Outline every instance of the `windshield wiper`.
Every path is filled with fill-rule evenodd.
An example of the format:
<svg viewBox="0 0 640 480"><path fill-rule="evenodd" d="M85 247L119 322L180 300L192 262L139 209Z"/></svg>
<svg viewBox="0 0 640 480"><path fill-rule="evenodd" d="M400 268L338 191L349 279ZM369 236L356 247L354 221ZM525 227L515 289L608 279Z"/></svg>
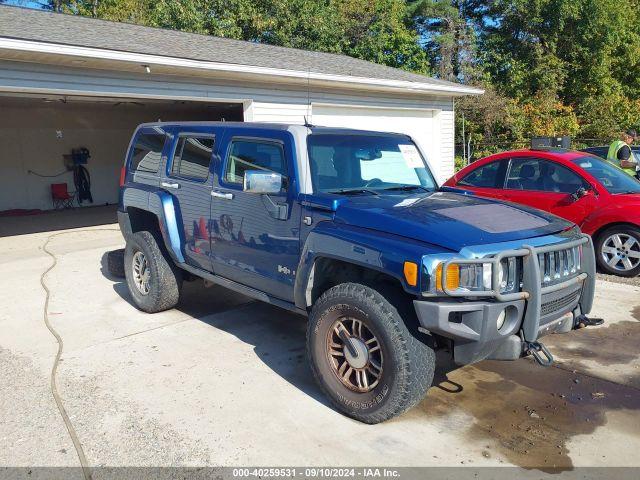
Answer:
<svg viewBox="0 0 640 480"><path fill-rule="evenodd" d="M398 186L394 186L385 188L382 190L389 191L411 191L419 189L429 192L432 191L428 188L420 185L400 185Z"/></svg>
<svg viewBox="0 0 640 480"><path fill-rule="evenodd" d="M368 193L374 195L380 195L375 191L370 189L362 188L353 188L351 189L341 189L328 191L328 193L340 194L349 195L355 194Z"/></svg>

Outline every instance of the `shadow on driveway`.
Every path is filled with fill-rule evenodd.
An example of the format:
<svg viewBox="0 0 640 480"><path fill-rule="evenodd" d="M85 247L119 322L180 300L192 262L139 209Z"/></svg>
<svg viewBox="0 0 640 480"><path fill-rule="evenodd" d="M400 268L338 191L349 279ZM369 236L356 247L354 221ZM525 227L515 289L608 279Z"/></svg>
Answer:
<svg viewBox="0 0 640 480"><path fill-rule="evenodd" d="M312 372L306 360L305 346L307 322L306 318L250 298L219 286L205 287L203 281L184 282L180 303L175 309L193 318L234 336L243 342L252 346L257 357L274 372L298 389L323 405L329 406L329 402L314 381ZM124 300L135 307L131 298L124 278L117 278L110 274L107 264L107 252L101 258L101 274L113 283L113 290Z"/></svg>

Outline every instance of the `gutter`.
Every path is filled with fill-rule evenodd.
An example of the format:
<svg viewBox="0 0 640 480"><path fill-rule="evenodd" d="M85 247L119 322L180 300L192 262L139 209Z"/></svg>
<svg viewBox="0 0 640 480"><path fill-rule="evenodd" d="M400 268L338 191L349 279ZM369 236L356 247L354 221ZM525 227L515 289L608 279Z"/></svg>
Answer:
<svg viewBox="0 0 640 480"><path fill-rule="evenodd" d="M354 88L358 87L372 89L406 91L415 93L434 94L445 94L457 96L468 95L483 95L484 90L457 84L446 85L432 84L398 80L390 80L293 70L196 60L164 56L112 50L90 47L86 47L0 37L0 49L23 52L46 54L63 58L68 57L83 58L113 61L119 61L142 66L161 66L213 72L229 72L243 75L278 78L284 80L288 79L305 83L309 82L338 84Z"/></svg>

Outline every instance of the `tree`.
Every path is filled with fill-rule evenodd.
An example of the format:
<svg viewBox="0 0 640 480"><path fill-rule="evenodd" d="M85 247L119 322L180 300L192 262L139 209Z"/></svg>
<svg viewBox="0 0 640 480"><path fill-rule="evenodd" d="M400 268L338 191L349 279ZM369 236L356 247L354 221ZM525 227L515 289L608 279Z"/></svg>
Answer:
<svg viewBox="0 0 640 480"><path fill-rule="evenodd" d="M637 89L639 80L630 78L633 67L639 65L638 53L640 48L640 11L637 0L495 0L488 12L489 22L481 35L480 46L482 51L480 62L498 87L513 98L533 97L538 94L557 95L563 102L574 105L593 95L607 95L617 91L636 96L640 93Z"/></svg>
<svg viewBox="0 0 640 480"><path fill-rule="evenodd" d="M495 153L512 141L509 120L509 113L510 100L496 91L490 84L479 85L486 93L480 96L461 97L456 103L456 143L466 145L462 150L470 157L472 152L474 157Z"/></svg>
<svg viewBox="0 0 640 480"><path fill-rule="evenodd" d="M433 70L443 79L454 81L458 80L469 81L475 80L477 76L475 65L477 28L486 10L485 2L473 0L408 0L407 5L407 12L410 24L419 34L422 40L423 47L427 53Z"/></svg>
<svg viewBox="0 0 640 480"><path fill-rule="evenodd" d="M610 140L618 137L621 132L631 127L640 130L640 99L632 100L620 93L603 96L595 96L588 98L581 104L579 113L582 126L581 137L588 139L603 139Z"/></svg>

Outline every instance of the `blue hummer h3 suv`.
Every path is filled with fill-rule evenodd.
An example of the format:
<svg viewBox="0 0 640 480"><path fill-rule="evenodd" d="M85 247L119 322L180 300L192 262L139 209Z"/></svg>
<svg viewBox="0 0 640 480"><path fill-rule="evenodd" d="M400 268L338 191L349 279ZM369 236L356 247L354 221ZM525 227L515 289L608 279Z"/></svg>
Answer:
<svg viewBox="0 0 640 480"><path fill-rule="evenodd" d="M135 304L145 312L158 312L178 305L182 282L201 278L308 317L307 353L316 380L338 410L362 422L377 423L402 413L421 399L433 381L436 349L447 349L459 365L487 359L514 360L531 353L542 365L552 362L552 356L537 339L545 334L572 331L591 309L595 282L594 252L590 238L565 221L540 211L438 188L422 152L408 135L297 125L215 122L144 123L135 130L121 175L119 223L126 242L124 266L128 288Z"/></svg>

